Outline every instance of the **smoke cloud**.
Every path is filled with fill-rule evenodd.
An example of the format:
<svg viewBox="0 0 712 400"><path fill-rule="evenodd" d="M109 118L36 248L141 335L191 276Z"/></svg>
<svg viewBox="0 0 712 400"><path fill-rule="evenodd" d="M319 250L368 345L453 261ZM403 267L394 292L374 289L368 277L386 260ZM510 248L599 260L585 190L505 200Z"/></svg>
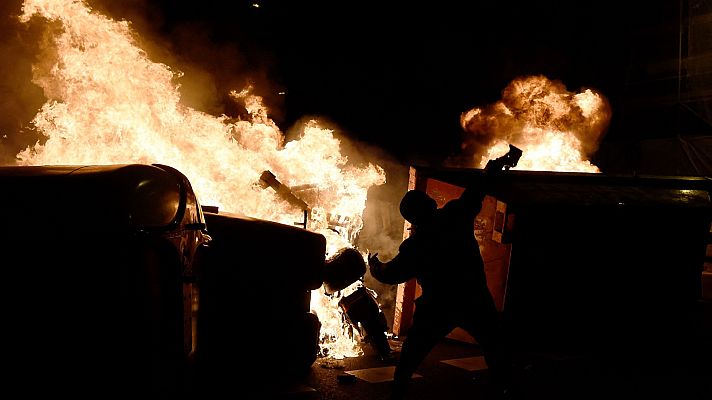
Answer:
<svg viewBox="0 0 712 400"><path fill-rule="evenodd" d="M7 0L0 3L0 58L3 60L0 65L0 165L13 165L18 152L43 138L28 125L34 115L46 100L41 89L32 82L32 65L36 60L43 31L37 24L22 24L17 17L21 12L22 0Z"/></svg>
<svg viewBox="0 0 712 400"><path fill-rule="evenodd" d="M381 149L371 145L345 137L342 142L342 150L354 162L358 164L370 161L374 162L383 168L386 173L386 183L378 186L372 186L369 190L365 209L363 215L364 224L355 246L363 253L378 253L378 258L384 262L394 258L403 239L404 220L399 211L400 200L407 190L409 174L408 166L404 165ZM378 301L385 315L390 328L392 327L396 294L396 286L382 283L373 278L368 271L364 277L364 285L376 291Z"/></svg>
<svg viewBox="0 0 712 400"><path fill-rule="evenodd" d="M270 111L270 117L277 122L281 122L284 97L278 94L284 90L273 75L274 61L269 54L246 48L229 32L216 32L217 27L212 25L209 20L191 15L194 5L188 6L160 1L134 0L93 0L86 2L96 10L116 20L127 20L138 34L137 40L141 48L145 49L152 60L169 65L181 74L178 80L182 104L211 115L246 116L245 109L230 99L229 92L233 90L241 91L248 86L252 87L252 92L261 96L264 104ZM165 15L167 10L175 15ZM238 24L237 15L234 23Z"/></svg>

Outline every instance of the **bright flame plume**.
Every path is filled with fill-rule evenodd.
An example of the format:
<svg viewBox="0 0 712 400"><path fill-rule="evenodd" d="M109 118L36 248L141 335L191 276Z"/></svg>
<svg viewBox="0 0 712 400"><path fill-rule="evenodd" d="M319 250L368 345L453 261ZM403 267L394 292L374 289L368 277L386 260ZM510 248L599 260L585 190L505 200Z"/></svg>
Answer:
<svg viewBox="0 0 712 400"><path fill-rule="evenodd" d="M584 172L601 172L587 159L597 150L598 144L610 121L611 113L607 98L591 89L586 89L578 93L569 92L561 82L550 80L543 76L531 76L513 80L505 89L501 100L487 107L471 109L461 115L461 124L466 133L464 148L473 147L470 151L478 157L469 161L477 167L483 167L487 161L506 153L510 143L523 150L523 154L516 168L526 170Z"/></svg>

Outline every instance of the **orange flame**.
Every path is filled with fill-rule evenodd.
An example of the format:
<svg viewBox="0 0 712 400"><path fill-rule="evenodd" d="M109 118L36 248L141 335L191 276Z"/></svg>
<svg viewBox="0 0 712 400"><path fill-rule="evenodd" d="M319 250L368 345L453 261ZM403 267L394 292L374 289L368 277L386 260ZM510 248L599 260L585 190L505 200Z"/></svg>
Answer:
<svg viewBox="0 0 712 400"><path fill-rule="evenodd" d="M467 135L464 147L473 146L479 159L470 161L478 167L483 167L489 159L495 158L507 152L509 142L523 150L523 155L516 168L526 170L588 172L601 172L586 158L594 153L611 117L610 105L604 96L590 89L577 93L570 92L559 82L550 80L542 76L532 76L513 80L503 92L502 100L485 108L475 108L464 113L461 117L461 124Z"/></svg>
<svg viewBox="0 0 712 400"><path fill-rule="evenodd" d="M329 129L321 128L316 120L301 126L301 138L285 143L284 135L269 117L260 97L250 93L251 88L231 92L232 99L243 102L250 116L249 120L233 122L225 115L216 117L182 105L176 81L181 76L167 65L152 62L136 43L128 22L112 20L91 10L84 2L73 0L25 0L20 18L24 22L37 15L55 23L45 44L40 63L34 66L34 83L41 87L48 99L31 122L47 139L16 155L20 165L154 163L166 164L177 168L189 178L202 204L218 206L223 210L292 225L302 217L271 190L263 190L258 184L261 173L269 169L287 186L310 185L314 194L309 203L313 210L308 229L325 234L329 253L347 246L363 225L362 216L369 186L385 184L385 173L381 167L371 164L359 167L347 165L348 158L340 153L340 142ZM312 306L326 328L322 331L323 345L333 347L328 353L333 357L351 356L359 353L355 339L332 325L341 325L339 307L323 299L324 295L318 290L312 293ZM329 229L330 219L340 219L340 230Z"/></svg>

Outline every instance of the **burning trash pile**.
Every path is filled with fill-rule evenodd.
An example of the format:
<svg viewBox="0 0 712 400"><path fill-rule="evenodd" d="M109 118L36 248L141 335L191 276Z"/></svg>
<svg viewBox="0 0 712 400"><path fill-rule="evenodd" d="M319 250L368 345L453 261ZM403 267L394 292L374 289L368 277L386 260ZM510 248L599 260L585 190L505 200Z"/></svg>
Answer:
<svg viewBox="0 0 712 400"><path fill-rule="evenodd" d="M338 338L346 332L349 338L359 337L373 346L379 356L384 359L391 355L391 349L386 336L388 330L387 321L376 300L377 294L363 284L363 279L367 269L364 257L357 249L348 246L329 252L330 257L326 259L322 275L323 287L323 296L312 296L312 302L316 302L316 309L334 309L335 302L337 314L322 322L326 324L322 332L332 336L322 337L321 356L327 357L342 358L342 354L354 356L360 354L360 349L354 346L350 341L346 341L346 348ZM314 184L297 189L291 188L281 183L271 171L264 171L259 178L262 188L272 188L278 196L303 213L303 220L293 224L308 227L313 216L313 210L301 197L314 199L308 192L315 190ZM323 220L327 222L328 229L353 242L360 227L356 229L351 225L349 217L327 215Z"/></svg>

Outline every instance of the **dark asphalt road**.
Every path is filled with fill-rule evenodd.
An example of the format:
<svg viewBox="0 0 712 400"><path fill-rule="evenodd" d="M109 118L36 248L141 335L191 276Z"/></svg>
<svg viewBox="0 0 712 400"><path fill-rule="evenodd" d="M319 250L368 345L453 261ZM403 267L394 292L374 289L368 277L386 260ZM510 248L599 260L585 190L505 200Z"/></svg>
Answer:
<svg viewBox="0 0 712 400"><path fill-rule="evenodd" d="M516 389L512 398L527 399L565 400L574 399L600 399L610 397L634 399L657 398L673 398L677 400L712 400L712 385L710 361L693 366L676 363L677 359L673 357L666 357L666 345L662 342L659 348L653 348L639 360L628 360L603 357L595 359L554 354L518 354L516 361ZM468 358L481 355L477 345L444 339L430 354L418 370L421 377L414 379L407 399L415 400L434 399L440 400L459 399L478 399L486 400L498 398L488 390L486 370L467 370L441 361L463 358ZM390 381L373 383L356 377L346 381L338 378L350 371L371 368L380 368L395 365L395 361L382 362L368 346L364 346L364 356L336 361L317 359L308 375L300 382L276 397L281 400L388 400ZM392 347L397 350L401 342L392 340Z"/></svg>

